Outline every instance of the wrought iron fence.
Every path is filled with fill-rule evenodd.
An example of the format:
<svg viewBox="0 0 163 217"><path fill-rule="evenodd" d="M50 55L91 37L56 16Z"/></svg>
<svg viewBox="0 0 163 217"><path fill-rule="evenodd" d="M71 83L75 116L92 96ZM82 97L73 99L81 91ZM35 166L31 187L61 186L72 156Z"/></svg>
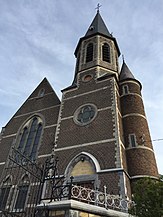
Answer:
<svg viewBox="0 0 163 217"><path fill-rule="evenodd" d="M104 207L107 209L113 209L122 211L127 212L133 205L134 207L134 202L125 198L123 198L118 195L112 195L107 193L107 189L105 185L104 188L104 192L83 187L82 186L72 185L71 192L71 199L79 200L80 201L99 206Z"/></svg>

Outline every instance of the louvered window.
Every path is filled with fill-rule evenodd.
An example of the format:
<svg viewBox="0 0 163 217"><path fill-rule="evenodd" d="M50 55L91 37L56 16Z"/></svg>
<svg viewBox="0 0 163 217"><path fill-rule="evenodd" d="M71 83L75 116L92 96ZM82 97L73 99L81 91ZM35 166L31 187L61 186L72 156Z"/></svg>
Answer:
<svg viewBox="0 0 163 217"><path fill-rule="evenodd" d="M86 56L86 63L92 61L93 59L93 43L89 43L87 47Z"/></svg>
<svg viewBox="0 0 163 217"><path fill-rule="evenodd" d="M106 42L102 47L102 57L103 61L105 61L109 63L110 63L110 47Z"/></svg>

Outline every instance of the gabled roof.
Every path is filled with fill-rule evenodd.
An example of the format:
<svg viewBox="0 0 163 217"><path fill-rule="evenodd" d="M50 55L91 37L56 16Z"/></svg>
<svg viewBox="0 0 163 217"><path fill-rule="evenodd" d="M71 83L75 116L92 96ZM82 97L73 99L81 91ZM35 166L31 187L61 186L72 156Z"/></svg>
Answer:
<svg viewBox="0 0 163 217"><path fill-rule="evenodd" d="M134 75L132 73L126 64L124 60L123 61L122 68L121 69L119 79L120 81L128 79L135 79Z"/></svg>
<svg viewBox="0 0 163 217"><path fill-rule="evenodd" d="M100 33L107 36L112 37L112 36L109 32L99 12L99 10L96 15L88 29L85 35L85 37L98 33Z"/></svg>

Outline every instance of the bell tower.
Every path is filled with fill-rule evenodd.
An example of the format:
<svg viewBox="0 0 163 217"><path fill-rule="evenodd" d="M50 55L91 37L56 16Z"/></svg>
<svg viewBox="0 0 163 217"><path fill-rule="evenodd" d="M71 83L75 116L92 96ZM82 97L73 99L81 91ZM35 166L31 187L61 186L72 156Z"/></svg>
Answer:
<svg viewBox="0 0 163 217"><path fill-rule="evenodd" d="M103 186L106 186L110 194L131 198L131 184L139 178L149 176L157 179L158 173L151 141L141 93L141 85L139 81L135 79L133 75L124 61L121 70L119 70L118 59L120 52L116 40L108 30L98 10L84 37L80 37L75 53L77 59L74 78L72 85L62 90L63 94L59 115L55 139L55 152L60 160L60 169L68 181L73 174L75 183L81 185L91 188L103 190ZM149 158L152 166L147 162Z"/></svg>
<svg viewBox="0 0 163 217"><path fill-rule="evenodd" d="M67 179L75 173L74 182L81 185L103 190L103 186L106 186L111 194L126 196L130 197L130 187L126 161L125 148L123 141L123 131L120 104L119 95L119 88L118 84L119 74L118 58L120 53L116 40L108 30L98 10L84 37L80 38L75 53L77 59L74 80L72 85L63 90L63 94L56 133L55 144L55 152L60 161L60 169ZM89 171L85 165L88 165Z"/></svg>
<svg viewBox="0 0 163 217"><path fill-rule="evenodd" d="M118 58L120 54L120 51L117 44L116 40L108 30L98 10L97 13L94 19L88 29L84 37L80 38L79 42L75 51L75 55L77 59L76 68L76 74L77 74L82 71L88 70L92 68L98 71L97 76L100 77L104 75L113 74L115 74L118 78L118 69L119 71L118 62Z"/></svg>

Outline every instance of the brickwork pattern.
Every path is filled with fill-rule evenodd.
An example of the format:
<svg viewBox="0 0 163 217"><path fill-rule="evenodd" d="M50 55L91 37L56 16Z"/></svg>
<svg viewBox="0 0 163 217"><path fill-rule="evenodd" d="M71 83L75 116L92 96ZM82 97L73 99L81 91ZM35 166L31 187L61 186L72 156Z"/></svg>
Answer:
<svg viewBox="0 0 163 217"><path fill-rule="evenodd" d="M74 123L74 122L73 118L61 121L59 134L57 142L58 148L66 147L81 144L99 141L107 139L114 139L113 132L112 113L111 109L109 110L99 111L95 119L89 124L85 126L80 126Z"/></svg>
<svg viewBox="0 0 163 217"><path fill-rule="evenodd" d="M149 150L146 149L137 148L133 149L127 150L127 159L129 175L132 176L142 175L153 176L158 177L158 173L156 165L155 157L153 152Z"/></svg>
<svg viewBox="0 0 163 217"><path fill-rule="evenodd" d="M59 159L59 170L63 175L65 171L67 166L72 159L83 151L91 154L96 158L99 163L100 167L103 171L103 169L115 168L115 146L114 142L110 142L108 143L104 143L88 146L80 147L72 149L57 151L57 148L56 151L56 155Z"/></svg>
<svg viewBox="0 0 163 217"><path fill-rule="evenodd" d="M115 195L119 195L120 189L121 188L117 186L119 186L119 176L117 172L110 172L112 173L108 173L98 174L98 175L100 182L100 188L99 190L104 192L104 184L107 188L107 193L113 194Z"/></svg>
<svg viewBox="0 0 163 217"><path fill-rule="evenodd" d="M135 117L127 117L123 120L124 125L123 125L125 130L125 134L124 139L125 137L125 143L126 147L130 147L129 140L129 136L127 135L135 133L136 135L137 144L140 145L142 145L148 147L152 149L153 148L152 146L151 139L148 127L147 121L142 117L138 116L139 117L133 116Z"/></svg>
<svg viewBox="0 0 163 217"><path fill-rule="evenodd" d="M137 95L133 95L127 94L129 95L123 95L125 96L121 97L121 108L122 114L123 116L127 114L130 114L135 113L140 114L145 116L144 108L142 99L138 96Z"/></svg>

